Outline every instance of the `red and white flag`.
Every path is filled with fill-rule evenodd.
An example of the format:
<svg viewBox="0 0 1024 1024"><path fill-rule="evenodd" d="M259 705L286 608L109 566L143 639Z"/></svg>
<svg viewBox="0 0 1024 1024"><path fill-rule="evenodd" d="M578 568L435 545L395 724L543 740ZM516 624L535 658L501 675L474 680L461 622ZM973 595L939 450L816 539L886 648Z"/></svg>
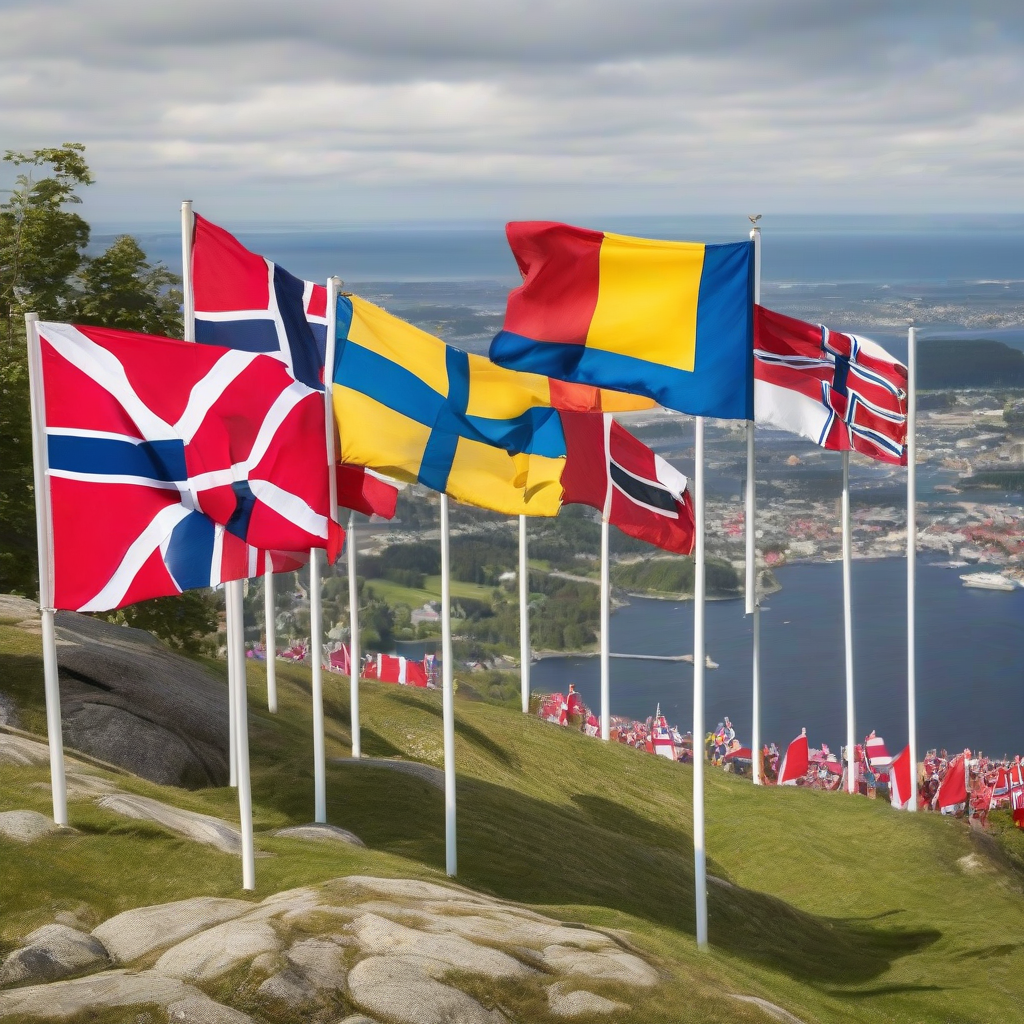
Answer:
<svg viewBox="0 0 1024 1024"><path fill-rule="evenodd" d="M806 776L809 765L809 750L807 737L805 731L789 745L778 772L778 785L796 785L797 780Z"/></svg>
<svg viewBox="0 0 1024 1024"><path fill-rule="evenodd" d="M59 608L96 612L264 572L268 556L277 571L303 564L311 547L336 551L344 534L330 521L322 397L292 378L280 362L262 355L102 328L40 322L38 326L52 522L54 603Z"/></svg>
<svg viewBox="0 0 1024 1024"><path fill-rule="evenodd" d="M911 809L910 805L912 782L912 769L909 745L892 760L889 770L890 799L893 807L902 810Z"/></svg>
<svg viewBox="0 0 1024 1024"><path fill-rule="evenodd" d="M907 369L878 344L866 338L834 332L821 325L814 325L755 306L754 359L755 421L798 434L829 450L855 451L883 462L906 465Z"/></svg>
<svg viewBox="0 0 1024 1024"><path fill-rule="evenodd" d="M192 262L197 342L265 354L282 362L293 377L315 390L323 392L327 322L327 287L296 278L279 265L246 249L233 235L197 214L194 220ZM392 519L396 508L397 488L362 467L341 464L337 473L337 500L341 506L369 515Z"/></svg>
<svg viewBox="0 0 1024 1024"><path fill-rule="evenodd" d="M954 809L960 805L965 804L968 798L967 783L967 766L965 754L960 754L950 761L935 797L934 807L941 811Z"/></svg>
<svg viewBox="0 0 1024 1024"><path fill-rule="evenodd" d="M363 673L363 678L418 687L428 687L428 678L426 668L423 662L414 661L402 656L396 656L384 654L379 654L371 657Z"/></svg>
<svg viewBox="0 0 1024 1024"><path fill-rule="evenodd" d="M560 412L568 456L560 479L564 493L563 502L589 505L599 510L607 521L628 535L673 552L689 555L693 549L695 528L692 501L688 492L686 477L618 424L610 414L564 412Z"/></svg>

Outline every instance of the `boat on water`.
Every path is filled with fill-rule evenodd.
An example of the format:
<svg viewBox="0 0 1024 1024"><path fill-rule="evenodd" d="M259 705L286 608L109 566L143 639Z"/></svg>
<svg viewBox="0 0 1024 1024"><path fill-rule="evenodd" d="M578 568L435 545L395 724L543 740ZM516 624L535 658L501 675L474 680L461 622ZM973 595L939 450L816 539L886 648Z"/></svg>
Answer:
<svg viewBox="0 0 1024 1024"><path fill-rule="evenodd" d="M1017 588L1017 584L1012 580L998 573L979 572L959 575L964 586L985 589L1011 592Z"/></svg>

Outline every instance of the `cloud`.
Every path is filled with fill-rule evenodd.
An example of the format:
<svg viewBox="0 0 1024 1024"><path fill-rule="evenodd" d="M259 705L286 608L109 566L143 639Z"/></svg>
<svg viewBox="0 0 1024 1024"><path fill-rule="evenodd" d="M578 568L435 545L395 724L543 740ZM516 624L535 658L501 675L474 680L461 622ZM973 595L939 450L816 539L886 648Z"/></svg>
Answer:
<svg viewBox="0 0 1024 1024"><path fill-rule="evenodd" d="M106 0L0 0L0 134L16 149L74 139L85 141L100 184L89 201L103 216L150 217L173 195L189 193L252 217L468 215L503 216L510 206L555 212L593 205L608 212L693 211L759 206L793 209L1018 209L1024 151L1024 5L982 0L969 6L937 0L824 4L816 0L513 0L489 5L467 0L378 0L373 5L299 0L289 3L182 0L171 6Z"/></svg>

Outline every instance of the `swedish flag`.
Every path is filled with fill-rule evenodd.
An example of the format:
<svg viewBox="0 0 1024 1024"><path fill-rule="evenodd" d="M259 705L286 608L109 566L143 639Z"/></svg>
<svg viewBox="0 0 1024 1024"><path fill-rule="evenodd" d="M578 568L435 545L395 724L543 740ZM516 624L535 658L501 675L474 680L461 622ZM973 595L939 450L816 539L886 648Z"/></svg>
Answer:
<svg viewBox="0 0 1024 1024"><path fill-rule="evenodd" d="M551 387L547 377L505 369L482 357L458 350L356 296L339 296L337 310L337 339L333 378L333 397L342 461L370 467L396 479L420 483L460 501L510 515L523 514L547 516L557 515L563 495L560 480L567 452L559 413L552 407Z"/></svg>

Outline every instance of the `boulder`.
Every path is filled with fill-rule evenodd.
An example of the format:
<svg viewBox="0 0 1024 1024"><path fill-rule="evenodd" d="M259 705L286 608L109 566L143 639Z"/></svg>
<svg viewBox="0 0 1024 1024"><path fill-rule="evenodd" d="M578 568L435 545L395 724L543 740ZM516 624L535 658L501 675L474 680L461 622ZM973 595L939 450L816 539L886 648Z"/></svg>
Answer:
<svg viewBox="0 0 1024 1024"><path fill-rule="evenodd" d="M64 739L67 745L124 768L156 783L192 787L225 785L228 780L228 703L226 683L212 677L193 661L170 652L145 631L127 628L73 612L55 613Z"/></svg>
<svg viewBox="0 0 1024 1024"><path fill-rule="evenodd" d="M239 830L221 819L212 816L184 810L151 798L125 793L114 793L99 799L99 806L130 818L152 821L186 838L215 847L223 852L235 855L241 855L241 836Z"/></svg>
<svg viewBox="0 0 1024 1024"><path fill-rule="evenodd" d="M281 944L273 928L261 921L233 920L210 928L183 941L172 947L161 956L154 967L155 972L167 976L201 982L215 979L240 964L264 953L276 951Z"/></svg>
<svg viewBox="0 0 1024 1024"><path fill-rule="evenodd" d="M658 984L659 979L657 971L638 956L618 949L596 952L558 945L546 946L541 955L545 966L560 974L571 976L581 976L633 986L648 987Z"/></svg>
<svg viewBox="0 0 1024 1024"><path fill-rule="evenodd" d="M33 740L26 737L0 732L0 764L6 763L22 766L49 763L49 749L46 743Z"/></svg>
<svg viewBox="0 0 1024 1024"><path fill-rule="evenodd" d="M66 1017L106 1008L151 1004L163 1006L188 997L202 994L179 980L158 975L148 971L130 975L122 970L113 970L81 978L19 988L0 992L0 1018L11 1016L55 1018Z"/></svg>
<svg viewBox="0 0 1024 1024"><path fill-rule="evenodd" d="M550 986L548 990L549 1009L552 1015L559 1017L570 1017L606 1014L629 1009L626 1005L608 999L586 990L578 990L564 993L562 983L557 983Z"/></svg>
<svg viewBox="0 0 1024 1024"><path fill-rule="evenodd" d="M303 976L316 990L336 990L345 988L347 972L345 966L342 949L332 940L321 938L310 938L294 943L287 952L286 957L292 968Z"/></svg>
<svg viewBox="0 0 1024 1024"><path fill-rule="evenodd" d="M323 842L339 842L362 847L366 846L361 839L353 833L339 827L324 823L311 823L304 825L287 827L278 830L273 834L278 837Z"/></svg>
<svg viewBox="0 0 1024 1024"><path fill-rule="evenodd" d="M61 831L72 831L56 824L53 820L38 812L30 810L13 810L0 813L0 836L26 843L32 842L46 835Z"/></svg>
<svg viewBox="0 0 1024 1024"><path fill-rule="evenodd" d="M373 956L359 962L349 974L349 990L356 1004L374 1014L402 1024L507 1024L507 1018L498 1011L489 1011L473 998L457 989L437 981L431 974L438 973L439 963L412 956Z"/></svg>
<svg viewBox="0 0 1024 1024"><path fill-rule="evenodd" d="M101 942L92 936L62 924L50 924L36 930L27 937L25 945L11 953L0 968L0 985L10 985L25 982L43 982L52 981L108 963L107 953Z"/></svg>
<svg viewBox="0 0 1024 1024"><path fill-rule="evenodd" d="M291 969L287 969L269 977L258 987L258 993L265 998L281 1002L293 1009L316 1001L318 993L316 988L303 974Z"/></svg>
<svg viewBox="0 0 1024 1024"><path fill-rule="evenodd" d="M0 725L4 726L17 727L21 725L17 706L12 698L6 694L0 691Z"/></svg>
<svg viewBox="0 0 1024 1024"><path fill-rule="evenodd" d="M457 935L440 935L413 929L374 914L363 914L352 923L351 928L362 952L372 955L414 956L419 959L435 961L445 969L464 971L491 978L523 978L535 973L512 956L488 946L482 946Z"/></svg>
<svg viewBox="0 0 1024 1024"><path fill-rule="evenodd" d="M176 943L214 925L238 917L253 909L253 903L240 900L210 897L197 897L171 903L132 909L108 919L93 930L92 935L104 945L112 961L121 964L127 964L156 949Z"/></svg>
<svg viewBox="0 0 1024 1024"><path fill-rule="evenodd" d="M184 998L170 1004L166 1008L168 1020L174 1024L253 1024L252 1019L245 1014L215 1001L201 992L195 991Z"/></svg>
<svg viewBox="0 0 1024 1024"><path fill-rule="evenodd" d="M749 995L730 993L726 993L727 997L734 1000L757 1006L771 1019L786 1024L804 1024L801 1020L785 1009L763 998Z"/></svg>

